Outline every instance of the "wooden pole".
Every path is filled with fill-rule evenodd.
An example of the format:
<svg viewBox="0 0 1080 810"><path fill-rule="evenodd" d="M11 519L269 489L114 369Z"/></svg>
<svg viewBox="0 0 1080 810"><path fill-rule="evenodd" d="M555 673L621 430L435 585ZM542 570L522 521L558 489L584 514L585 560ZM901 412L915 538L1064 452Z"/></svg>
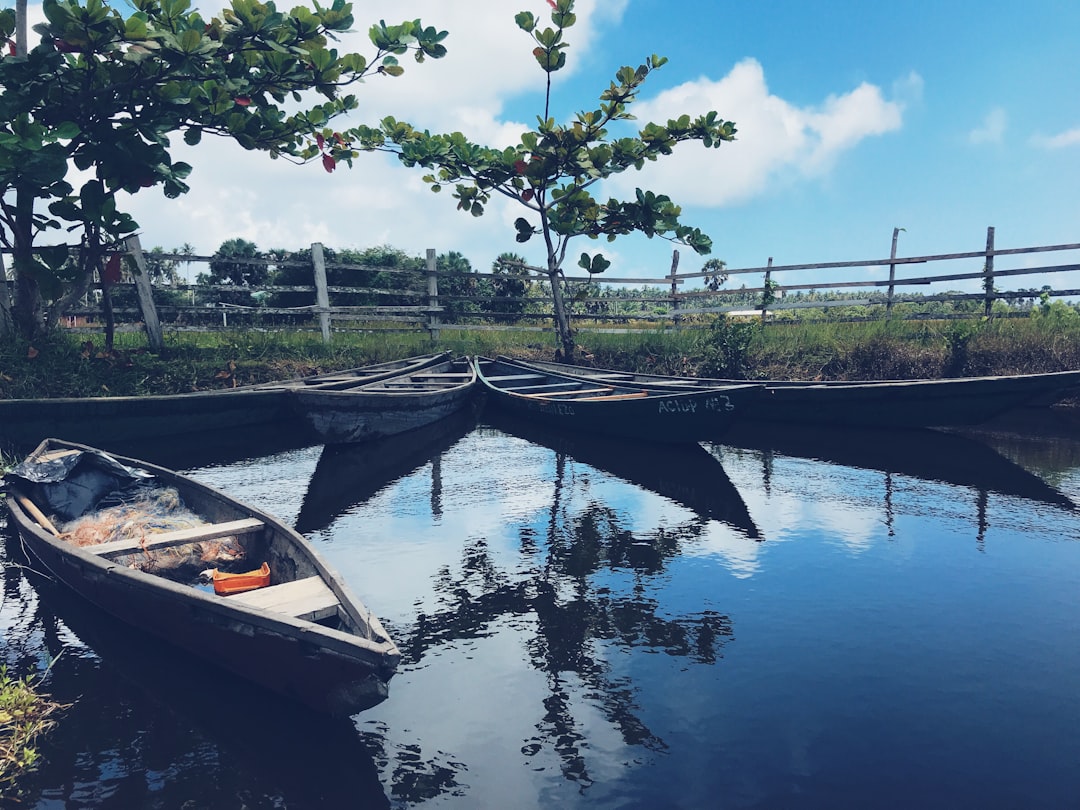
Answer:
<svg viewBox="0 0 1080 810"><path fill-rule="evenodd" d="M994 296L994 242L995 228L991 226L987 229L986 256L984 271L985 278L984 281L984 315L990 318Z"/></svg>
<svg viewBox="0 0 1080 810"><path fill-rule="evenodd" d="M436 249L428 248L426 252L426 263L429 311L428 316L428 327L430 340L434 343L438 342L440 333L439 326L439 309L437 263Z"/></svg>
<svg viewBox="0 0 1080 810"><path fill-rule="evenodd" d="M680 255L677 249L673 251L671 268L669 276L671 279L671 290L673 313L673 322L676 327L680 327L681 319L678 313L680 303L677 297L678 287L677 271Z"/></svg>
<svg viewBox="0 0 1080 810"><path fill-rule="evenodd" d="M25 511L26 511L44 528L55 536L59 536L61 534L41 510L31 501L25 496L21 494L16 494L15 498Z"/></svg>
<svg viewBox="0 0 1080 810"><path fill-rule="evenodd" d="M886 312L888 317L892 310L894 293L895 270L896 266L894 262L889 264L889 285L887 291ZM890 256L891 260L896 258L897 250L898 235L901 229L894 226Z"/></svg>
<svg viewBox="0 0 1080 810"><path fill-rule="evenodd" d="M16 0L16 29L15 33L16 51L16 56L26 56L28 51L27 34L28 36L27 0Z"/></svg>
<svg viewBox="0 0 1080 810"><path fill-rule="evenodd" d="M151 350L159 351L163 350L163 335L152 292L152 285L149 274L148 268L138 235L133 235L126 240L126 249L136 265L136 271L134 277L138 300ZM107 296L109 291L103 286L103 293Z"/></svg>
<svg viewBox="0 0 1080 810"><path fill-rule="evenodd" d="M312 243L311 251L314 279L316 290L316 301L319 318L320 327L324 343L330 344L331 340L328 285L323 248L322 243Z"/></svg>
<svg viewBox="0 0 1080 810"><path fill-rule="evenodd" d="M764 276L764 288L762 300L761 315L761 319L763 326L767 319L767 312L768 306L767 301L771 293L771 270L767 269ZM768 257L767 267L771 268L773 264L773 257Z"/></svg>

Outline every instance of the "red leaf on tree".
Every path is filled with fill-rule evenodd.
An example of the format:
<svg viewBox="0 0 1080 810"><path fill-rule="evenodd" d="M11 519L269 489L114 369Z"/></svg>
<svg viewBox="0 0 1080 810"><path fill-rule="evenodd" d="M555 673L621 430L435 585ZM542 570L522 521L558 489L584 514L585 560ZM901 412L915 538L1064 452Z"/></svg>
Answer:
<svg viewBox="0 0 1080 810"><path fill-rule="evenodd" d="M103 283L115 284L121 281L121 259L119 254L113 254L107 260L102 270L101 275Z"/></svg>
<svg viewBox="0 0 1080 810"><path fill-rule="evenodd" d="M62 39L54 39L54 46L56 50L62 53L70 53L77 52L78 49L74 46Z"/></svg>
<svg viewBox="0 0 1080 810"><path fill-rule="evenodd" d="M340 133L335 132L334 137L336 141L341 148L347 148L347 144Z"/></svg>
<svg viewBox="0 0 1080 810"><path fill-rule="evenodd" d="M14 56L17 54L16 45L12 40L8 40L8 49L9 55Z"/></svg>
<svg viewBox="0 0 1080 810"><path fill-rule="evenodd" d="M323 136L317 133L315 137L318 148L321 150L323 149L325 144L325 140Z"/></svg>
<svg viewBox="0 0 1080 810"><path fill-rule="evenodd" d="M513 165L518 174L524 174L527 169L528 165L524 160L518 159L520 160L515 161Z"/></svg>
<svg viewBox="0 0 1080 810"><path fill-rule="evenodd" d="M552 8L557 10L557 5L555 1L556 0L547 0L548 3Z"/></svg>
<svg viewBox="0 0 1080 810"><path fill-rule="evenodd" d="M28 346L27 357L29 359L35 359L39 354L39 350L32 346Z"/></svg>
<svg viewBox="0 0 1080 810"><path fill-rule="evenodd" d="M336 167L336 163L332 155L324 154L322 157L322 164L325 170L329 173L333 172Z"/></svg>
<svg viewBox="0 0 1080 810"><path fill-rule="evenodd" d="M526 202L530 201L533 197L534 193L533 189L525 189L520 196L522 200Z"/></svg>
<svg viewBox="0 0 1080 810"><path fill-rule="evenodd" d="M245 107L249 106L251 103L250 97L244 96L239 96L235 98L235 102L238 106Z"/></svg>

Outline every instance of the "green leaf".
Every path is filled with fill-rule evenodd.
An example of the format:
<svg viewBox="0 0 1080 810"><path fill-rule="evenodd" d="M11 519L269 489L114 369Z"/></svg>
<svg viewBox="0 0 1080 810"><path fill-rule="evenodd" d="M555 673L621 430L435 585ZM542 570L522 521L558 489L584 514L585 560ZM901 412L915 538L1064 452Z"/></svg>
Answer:
<svg viewBox="0 0 1080 810"><path fill-rule="evenodd" d="M534 29L536 24L536 20L533 14L527 11L523 11L515 15L515 21L520 29L526 32L532 32Z"/></svg>
<svg viewBox="0 0 1080 810"><path fill-rule="evenodd" d="M69 250L66 244L56 246L38 247L37 252L39 257L49 269L56 271L60 269L68 259L69 255Z"/></svg>

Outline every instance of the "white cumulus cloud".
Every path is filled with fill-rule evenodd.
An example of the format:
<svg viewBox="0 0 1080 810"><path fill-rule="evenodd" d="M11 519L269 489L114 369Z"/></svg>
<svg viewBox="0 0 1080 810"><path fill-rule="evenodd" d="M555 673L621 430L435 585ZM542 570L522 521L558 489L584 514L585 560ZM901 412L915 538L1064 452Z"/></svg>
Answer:
<svg viewBox="0 0 1080 810"><path fill-rule="evenodd" d="M754 59L745 59L719 80L700 78L661 93L654 99L636 102L634 112L639 121L663 122L681 115L717 110L723 118L736 122L737 140L709 151L697 144L681 144L672 155L645 167L640 174L628 173L612 184L622 192L641 184L689 205L720 206L741 202L762 192L779 175L807 178L825 175L842 155L867 138L897 130L902 126L903 104L887 100L879 87L866 82L841 95L831 95L815 107L799 107L770 92L762 65ZM921 82L916 75L907 77L907 87L920 88Z"/></svg>

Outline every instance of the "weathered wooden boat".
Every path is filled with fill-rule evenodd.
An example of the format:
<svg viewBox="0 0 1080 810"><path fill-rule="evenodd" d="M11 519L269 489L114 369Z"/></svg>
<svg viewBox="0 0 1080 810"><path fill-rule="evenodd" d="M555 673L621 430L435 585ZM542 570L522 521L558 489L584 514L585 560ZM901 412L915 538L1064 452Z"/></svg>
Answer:
<svg viewBox="0 0 1080 810"><path fill-rule="evenodd" d="M727 432L735 421L757 407L764 386L749 384L717 386L695 391L674 391L668 388L628 385L609 381L587 380L533 367L504 358L494 359L479 357L474 359L479 379L491 405L522 415L529 419L575 430L659 442L692 442L718 438Z"/></svg>
<svg viewBox="0 0 1080 810"><path fill-rule="evenodd" d="M288 398L291 389L330 390L382 379L437 363L448 358L449 352L408 358L292 380L170 395L28 399L0 399L0 443L26 451L48 436L63 436L70 440L87 442L95 445L124 443L211 430L273 425L277 431L301 434L307 429L296 415Z"/></svg>
<svg viewBox="0 0 1080 810"><path fill-rule="evenodd" d="M618 438L590 434L578 431L563 431L492 408L483 415L482 422L499 431L547 448L661 496L690 509L701 519L721 521L748 538L756 540L764 539L752 518L745 502L718 459L698 443L658 443L641 441L630 443Z"/></svg>
<svg viewBox="0 0 1080 810"><path fill-rule="evenodd" d="M830 425L893 428L948 427L978 425L1010 409L1036 404L1048 404L1080 388L1080 370L1036 374L955 378L872 381L757 381L764 385L764 394L752 409L742 415L741 421L810 425ZM680 391L699 391L729 386L737 381L721 379L656 375L536 361L517 361L523 366L545 373L557 373L580 380L653 390Z"/></svg>
<svg viewBox="0 0 1080 810"><path fill-rule="evenodd" d="M464 408L473 400L476 371L469 358L446 359L375 380L331 385L322 384L291 388L289 395L294 407L318 437L326 444L339 444L368 441L395 435L420 428L445 418Z"/></svg>
<svg viewBox="0 0 1080 810"><path fill-rule="evenodd" d="M172 470L67 441L46 438L22 463L4 477L7 510L29 556L41 563L50 575L111 615L260 686L330 715L351 715L383 701L401 654L382 626L304 537L272 516ZM240 573L259 568L265 562L269 569L269 585L227 595L199 582L209 565L220 574Z"/></svg>

